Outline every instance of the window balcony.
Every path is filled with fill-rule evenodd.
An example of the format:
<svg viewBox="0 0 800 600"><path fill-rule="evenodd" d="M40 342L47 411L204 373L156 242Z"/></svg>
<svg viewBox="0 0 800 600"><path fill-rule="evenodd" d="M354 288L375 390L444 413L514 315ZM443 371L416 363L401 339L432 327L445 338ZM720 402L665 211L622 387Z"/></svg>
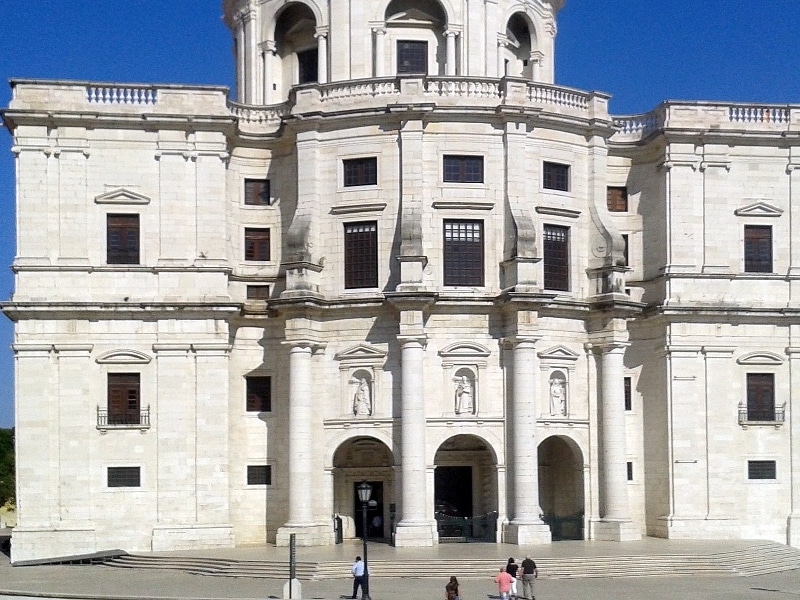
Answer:
<svg viewBox="0 0 800 600"><path fill-rule="evenodd" d="M103 433L110 429L133 429L146 430L150 428L150 407L143 408L139 411L111 412L106 408L102 408L97 406L97 424L96 428Z"/></svg>
<svg viewBox="0 0 800 600"><path fill-rule="evenodd" d="M749 409L744 403L740 403L738 407L738 424L744 428L751 426L773 426L776 428L780 427L785 421L785 403L772 409Z"/></svg>

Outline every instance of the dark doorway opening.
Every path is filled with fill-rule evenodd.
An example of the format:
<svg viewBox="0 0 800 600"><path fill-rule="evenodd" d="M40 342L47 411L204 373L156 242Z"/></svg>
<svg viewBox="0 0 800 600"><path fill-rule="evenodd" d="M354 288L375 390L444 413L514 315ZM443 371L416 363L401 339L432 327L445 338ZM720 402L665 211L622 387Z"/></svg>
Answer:
<svg viewBox="0 0 800 600"><path fill-rule="evenodd" d="M383 518L384 512L383 485L383 481L367 481L372 486L371 501L375 501L375 504L367 507L367 527L368 537L381 539L384 538L384 525ZM360 481L353 484L353 493L355 512L353 516L355 522L356 536L360 538L363 537L363 520L362 503L360 502L357 488L361 483Z"/></svg>
<svg viewBox="0 0 800 600"><path fill-rule="evenodd" d="M472 491L473 487L472 480L472 466L438 466L435 471L435 488L434 492L435 504L435 512L450 516L469 517L473 516Z"/></svg>

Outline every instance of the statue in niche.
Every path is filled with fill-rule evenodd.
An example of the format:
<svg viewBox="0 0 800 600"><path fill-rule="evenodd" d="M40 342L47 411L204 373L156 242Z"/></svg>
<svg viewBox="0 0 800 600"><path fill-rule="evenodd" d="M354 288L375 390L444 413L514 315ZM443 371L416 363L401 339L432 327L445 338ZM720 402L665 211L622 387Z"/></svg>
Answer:
<svg viewBox="0 0 800 600"><path fill-rule="evenodd" d="M549 382L550 398L550 415L566 416L567 412L566 395L567 397L567 383L561 372L556 372L551 375Z"/></svg>
<svg viewBox="0 0 800 600"><path fill-rule="evenodd" d="M474 397L472 383L467 376L456 377L455 400L455 414L474 414L475 407L474 404Z"/></svg>
<svg viewBox="0 0 800 600"><path fill-rule="evenodd" d="M363 415L371 416L373 411L372 402L372 396L369 381L363 377L357 380L358 384L353 399L353 407L352 407L354 416Z"/></svg>

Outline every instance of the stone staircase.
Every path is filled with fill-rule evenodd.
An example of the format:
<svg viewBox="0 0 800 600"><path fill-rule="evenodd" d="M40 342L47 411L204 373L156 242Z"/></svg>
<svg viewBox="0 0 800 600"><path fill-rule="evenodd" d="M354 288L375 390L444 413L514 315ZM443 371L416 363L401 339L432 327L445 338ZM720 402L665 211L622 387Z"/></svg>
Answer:
<svg viewBox="0 0 800 600"><path fill-rule="evenodd" d="M647 576L724 575L751 576L800 568L800 550L776 543L762 542L732 551L708 554L620 555L568 557L545 557L536 559L540 578L637 577ZM284 579L288 577L288 566L285 561L243 560L211 558L169 557L125 554L102 561L107 566L125 568L173 569L196 574L212 576ZM425 577L442 578L441 571L431 568L431 560L378 560L369 561L371 575L382 578ZM334 561L323 562L297 562L296 569L297 577L304 580L342 579L350 577L350 562ZM494 576L502 562L495 558L467 558L458 561L459 578L469 579Z"/></svg>

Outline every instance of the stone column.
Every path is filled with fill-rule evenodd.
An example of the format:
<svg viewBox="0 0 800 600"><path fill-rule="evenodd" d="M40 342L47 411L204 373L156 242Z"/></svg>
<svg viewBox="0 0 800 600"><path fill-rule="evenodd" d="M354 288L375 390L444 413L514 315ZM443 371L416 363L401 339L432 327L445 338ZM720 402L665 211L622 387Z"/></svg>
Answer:
<svg viewBox="0 0 800 600"><path fill-rule="evenodd" d="M535 368L535 345L539 338L518 336L514 338L512 348L513 358L512 387L507 422L511 430L511 461L513 485L513 518L506 528L506 543L522 545L548 543L552 540L550 529L541 519L540 514L538 475L538 439L536 432L538 410L537 403Z"/></svg>
<svg viewBox="0 0 800 600"><path fill-rule="evenodd" d="M318 42L318 83L328 83L328 50L327 46L328 36L328 27L318 27L316 30L315 37Z"/></svg>
<svg viewBox="0 0 800 600"><path fill-rule="evenodd" d="M245 45L245 62L243 66L244 74L244 86L242 92L242 101L248 104L253 104L256 102L255 93L255 85L257 78L256 68L257 66L257 47L255 31L256 16L255 11L251 9L244 12L243 17L243 26Z"/></svg>
<svg viewBox="0 0 800 600"><path fill-rule="evenodd" d="M275 93L273 89L274 67L274 63L276 52L276 41L269 40L262 42L261 47L263 55L263 96L262 101L266 106L275 102L274 97Z"/></svg>
<svg viewBox="0 0 800 600"><path fill-rule="evenodd" d="M499 38L497 44L497 77L503 77L507 75L505 67L505 51L507 47L508 43L504 36Z"/></svg>
<svg viewBox="0 0 800 600"><path fill-rule="evenodd" d="M800 381L800 345L797 341L800 336L800 325L791 325L790 345L787 349L789 368L789 382L788 389L790 396L785 399L787 409L789 434L790 446L790 475L791 497L791 511L787 519L787 544L794 547L800 547L800 440L800 410L791 410L797 406L793 401L797 398Z"/></svg>
<svg viewBox="0 0 800 600"><path fill-rule="evenodd" d="M246 69L246 39L244 29L244 24L241 13L235 17L235 30L234 35L236 42L236 100L241 103L246 103L245 89Z"/></svg>
<svg viewBox="0 0 800 600"><path fill-rule="evenodd" d="M385 39L387 31L385 27L373 27L374 42L375 77L382 77L386 76L385 45Z"/></svg>
<svg viewBox="0 0 800 600"><path fill-rule="evenodd" d="M451 76L456 76L456 39L457 31L449 30L445 33L446 39L446 75Z"/></svg>
<svg viewBox="0 0 800 600"><path fill-rule="evenodd" d="M601 462L600 485L601 519L595 526L595 539L611 541L629 541L641 538L641 533L631 520L628 499L626 461L627 457L624 405L624 369L623 358L628 342L611 342L600 346L600 359L601 417L600 428Z"/></svg>
<svg viewBox="0 0 800 600"><path fill-rule="evenodd" d="M531 80L535 82L541 81L542 73L542 64L544 57L543 53L539 51L533 51L530 55L531 67Z"/></svg>
<svg viewBox="0 0 800 600"><path fill-rule="evenodd" d="M396 527L395 546L433 546L435 527L431 519L427 518L426 503L427 492L426 467L426 427L423 368L425 336L398 336L401 347L401 405L401 433L402 511L400 520Z"/></svg>

